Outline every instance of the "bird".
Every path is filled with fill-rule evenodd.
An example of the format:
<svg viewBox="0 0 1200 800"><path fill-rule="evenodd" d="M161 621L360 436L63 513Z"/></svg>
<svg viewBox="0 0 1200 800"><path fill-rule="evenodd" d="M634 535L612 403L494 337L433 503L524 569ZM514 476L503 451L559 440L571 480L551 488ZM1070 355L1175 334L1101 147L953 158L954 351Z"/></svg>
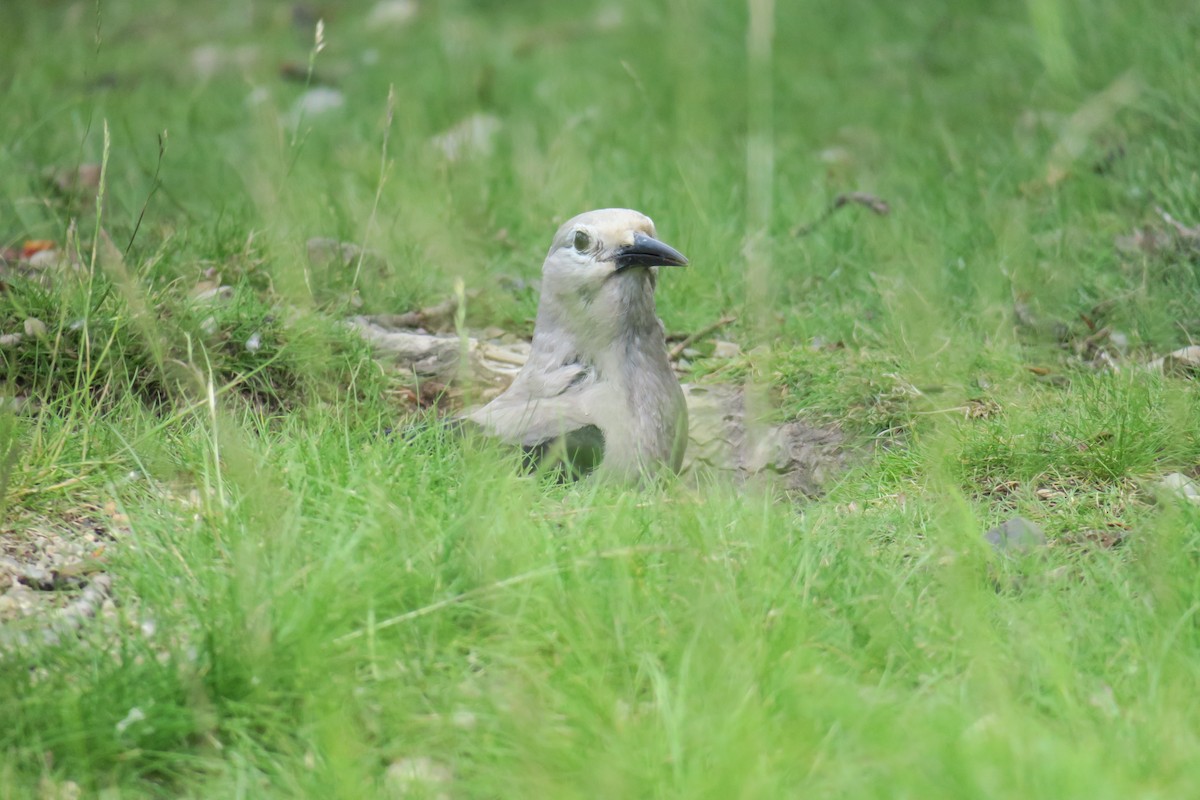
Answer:
<svg viewBox="0 0 1200 800"><path fill-rule="evenodd" d="M522 448L528 465L542 469L556 468L559 475L575 480L591 474L636 483L668 470L679 472L687 442L687 410L683 391L669 361L664 327L656 312L655 295L659 267L687 266L686 256L658 239L652 219L632 209L609 208L586 212L567 220L555 233L542 267L540 296L529 358L504 393L461 418L497 440Z"/></svg>

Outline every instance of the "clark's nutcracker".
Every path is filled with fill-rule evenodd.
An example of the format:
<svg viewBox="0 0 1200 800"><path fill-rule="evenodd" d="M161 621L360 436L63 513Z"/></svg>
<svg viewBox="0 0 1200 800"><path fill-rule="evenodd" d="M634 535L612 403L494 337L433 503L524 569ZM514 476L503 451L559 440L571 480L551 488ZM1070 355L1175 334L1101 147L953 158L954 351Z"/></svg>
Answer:
<svg viewBox="0 0 1200 800"><path fill-rule="evenodd" d="M684 394L668 360L663 324L656 315L654 296L658 267L687 265L685 256L656 238L654 224L647 216L629 209L602 209L581 214L564 223L555 234L542 269L542 285L530 357L505 393L466 417L500 440L523 448L535 463L547 459L564 463L568 474L576 477L598 468L598 474L632 481L662 468L679 469L687 442L687 413Z"/></svg>

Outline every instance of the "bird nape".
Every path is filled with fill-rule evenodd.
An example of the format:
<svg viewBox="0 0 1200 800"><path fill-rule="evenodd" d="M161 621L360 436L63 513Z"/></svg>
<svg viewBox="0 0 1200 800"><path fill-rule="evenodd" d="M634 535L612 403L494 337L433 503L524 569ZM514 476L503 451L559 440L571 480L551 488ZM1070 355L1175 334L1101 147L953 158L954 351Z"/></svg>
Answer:
<svg viewBox="0 0 1200 800"><path fill-rule="evenodd" d="M590 473L632 482L665 470L679 471L687 441L687 412L683 393L668 357L663 326L656 313L654 298L658 267L687 265L685 256L656 238L654 223L642 213L626 209L606 209L583 213L567 221L556 232L543 265L541 291L530 357L508 389L487 405L462 416L498 440L523 448L528 465L542 469L548 462L562 465L564 476L576 478Z"/></svg>

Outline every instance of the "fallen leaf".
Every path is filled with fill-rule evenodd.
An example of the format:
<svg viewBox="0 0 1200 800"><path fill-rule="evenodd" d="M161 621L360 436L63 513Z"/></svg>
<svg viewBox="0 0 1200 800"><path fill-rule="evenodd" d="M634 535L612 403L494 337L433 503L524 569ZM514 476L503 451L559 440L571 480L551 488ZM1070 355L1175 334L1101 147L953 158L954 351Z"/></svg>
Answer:
<svg viewBox="0 0 1200 800"><path fill-rule="evenodd" d="M27 240L23 245L20 253L20 257L25 260L30 259L34 254L45 251L53 251L57 246L55 242L48 240Z"/></svg>

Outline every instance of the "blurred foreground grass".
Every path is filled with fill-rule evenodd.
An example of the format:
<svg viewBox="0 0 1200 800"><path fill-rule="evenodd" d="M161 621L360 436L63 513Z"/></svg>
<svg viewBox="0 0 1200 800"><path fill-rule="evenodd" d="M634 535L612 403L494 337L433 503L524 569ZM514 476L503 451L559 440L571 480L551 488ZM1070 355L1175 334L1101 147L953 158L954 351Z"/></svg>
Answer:
<svg viewBox="0 0 1200 800"><path fill-rule="evenodd" d="M0 476L6 553L52 521L86 516L113 536L93 557L113 577L115 602L75 634L44 639L37 617L5 621L0 680L0 797L137 796L238 797L1187 797L1199 794L1200 508L1156 488L1161 475L1200 467L1200 392L1193 378L1151 375L1140 366L1200 334L1200 168L1198 10L1181 2L759 3L772 49L765 74L747 57L748 8L729 2L495 3L399 3L13 3L0 30L0 246L48 239L79 266L32 274L10 263L0 280L0 334L23 334L1 349ZM872 454L822 499L800 503L766 489L683 483L640 492L538 483L430 432L402 442L381 434L410 411L340 320L354 313L401 311L448 296L457 277L473 291L466 322L528 333L544 244L562 218L609 204L643 209L694 267L661 280L659 308L670 330L693 331L732 311L744 357L695 361L698 381L761 381L782 415L840 427ZM997 558L981 533L1017 513L1043 526L1051 545L1029 558ZM319 236L363 244L387 256L356 269L310 263L304 242ZM838 195L858 190L887 201L887 217L851 204L806 233ZM748 261L766 265L767 292L747 288ZM769 155L769 196L746 172Z"/></svg>

